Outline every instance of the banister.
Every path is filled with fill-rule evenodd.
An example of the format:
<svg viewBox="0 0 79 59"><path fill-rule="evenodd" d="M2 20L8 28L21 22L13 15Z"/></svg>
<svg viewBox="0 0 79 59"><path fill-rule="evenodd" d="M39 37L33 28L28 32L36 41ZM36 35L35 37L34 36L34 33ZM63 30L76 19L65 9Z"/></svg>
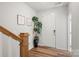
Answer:
<svg viewBox="0 0 79 59"><path fill-rule="evenodd" d="M23 40L18 36L8 30L1 26L0 27L0 32L1 32L6 35L9 36L14 39L19 41L20 42Z"/></svg>
<svg viewBox="0 0 79 59"><path fill-rule="evenodd" d="M20 33L19 36L16 35L5 28L1 26L0 27L0 32L1 32L6 35L11 37L16 40L18 40L20 43L20 55L21 57L25 57L29 56L28 45L28 38L29 34L27 33Z"/></svg>
<svg viewBox="0 0 79 59"><path fill-rule="evenodd" d="M20 43L20 56L23 57L28 57L29 56L28 45L28 38L29 34L27 33L20 33L20 35L19 35L22 39L22 43Z"/></svg>

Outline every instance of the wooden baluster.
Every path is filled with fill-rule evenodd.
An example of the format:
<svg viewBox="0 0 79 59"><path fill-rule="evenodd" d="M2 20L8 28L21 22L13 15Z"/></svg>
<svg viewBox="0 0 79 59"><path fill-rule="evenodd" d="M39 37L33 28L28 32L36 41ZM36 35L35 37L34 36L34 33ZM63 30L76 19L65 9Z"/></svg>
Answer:
<svg viewBox="0 0 79 59"><path fill-rule="evenodd" d="M29 37L28 33L20 33L20 38L21 36L22 42L20 44L20 55L21 57L25 57L29 56L28 45L28 35Z"/></svg>

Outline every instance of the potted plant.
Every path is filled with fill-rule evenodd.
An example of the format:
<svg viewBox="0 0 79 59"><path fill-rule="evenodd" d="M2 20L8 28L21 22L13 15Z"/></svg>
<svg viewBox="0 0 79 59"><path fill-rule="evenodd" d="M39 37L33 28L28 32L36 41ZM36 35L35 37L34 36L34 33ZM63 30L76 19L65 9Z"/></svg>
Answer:
<svg viewBox="0 0 79 59"><path fill-rule="evenodd" d="M38 22L38 17L34 16L33 18L32 16L32 20L34 24L34 28L33 29L35 37L34 35L34 42L33 40L34 46L34 47L38 47L39 37L40 32L41 33L42 28L42 24L39 20Z"/></svg>

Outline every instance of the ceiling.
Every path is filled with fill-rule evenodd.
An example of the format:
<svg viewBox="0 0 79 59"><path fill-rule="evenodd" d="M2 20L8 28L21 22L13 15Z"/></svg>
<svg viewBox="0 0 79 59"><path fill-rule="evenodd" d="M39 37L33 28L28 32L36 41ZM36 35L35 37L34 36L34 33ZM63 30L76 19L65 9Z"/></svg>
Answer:
<svg viewBox="0 0 79 59"><path fill-rule="evenodd" d="M67 5L67 2L27 2L28 5L37 11L39 11L49 9L56 7L63 6L63 5Z"/></svg>

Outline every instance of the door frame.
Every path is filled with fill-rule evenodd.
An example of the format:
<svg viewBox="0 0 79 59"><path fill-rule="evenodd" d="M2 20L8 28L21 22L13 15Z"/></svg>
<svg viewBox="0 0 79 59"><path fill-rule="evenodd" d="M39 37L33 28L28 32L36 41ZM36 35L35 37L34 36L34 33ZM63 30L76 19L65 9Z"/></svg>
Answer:
<svg viewBox="0 0 79 59"><path fill-rule="evenodd" d="M70 12L68 13L67 26L67 47L68 51L72 52L70 51L72 51L72 19L71 21L72 16Z"/></svg>

